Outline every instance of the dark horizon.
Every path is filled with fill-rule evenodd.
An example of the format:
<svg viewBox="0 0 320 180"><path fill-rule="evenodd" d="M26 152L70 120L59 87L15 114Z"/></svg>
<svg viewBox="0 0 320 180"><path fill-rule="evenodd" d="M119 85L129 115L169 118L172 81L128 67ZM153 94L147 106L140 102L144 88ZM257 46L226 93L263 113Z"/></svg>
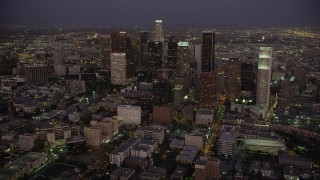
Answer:
<svg viewBox="0 0 320 180"><path fill-rule="evenodd" d="M283 0L279 1L275 0L264 1L250 0L230 0L220 1L214 0L188 1L170 1L168 0L153 2L145 0L129 1L123 0L100 1L70 0L66 1L60 0L51 1L31 0L26 1L12 0L2 0L0 3L0 25L40 26L41 27L60 25L74 26L111 27L130 27L135 26L152 27L155 19L162 19L165 26L201 26L219 28L275 28L282 27L286 28L301 27L320 27L320 20L319 22L320 12L317 8L320 7L320 1L316 0L310 0L306 1L298 0Z"/></svg>

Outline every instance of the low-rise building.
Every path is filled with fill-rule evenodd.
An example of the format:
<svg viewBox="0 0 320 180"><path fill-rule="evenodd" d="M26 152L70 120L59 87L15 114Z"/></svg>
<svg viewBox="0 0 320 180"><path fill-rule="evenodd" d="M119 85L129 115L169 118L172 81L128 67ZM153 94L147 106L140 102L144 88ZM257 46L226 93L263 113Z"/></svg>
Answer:
<svg viewBox="0 0 320 180"><path fill-rule="evenodd" d="M121 167L118 167L117 169L110 173L110 176L111 180L129 180L133 179L134 173L135 175L135 170L133 169Z"/></svg>
<svg viewBox="0 0 320 180"><path fill-rule="evenodd" d="M205 134L201 132L197 131L194 131L189 134L186 134L185 137L185 145L188 146L193 146L197 148L197 150L202 150L204 145L204 138Z"/></svg>
<svg viewBox="0 0 320 180"><path fill-rule="evenodd" d="M150 126L146 127L141 127L136 130L136 135L139 137L144 138L142 139L154 140L161 144L163 142L164 138L164 132L165 128L160 126Z"/></svg>
<svg viewBox="0 0 320 180"><path fill-rule="evenodd" d="M139 138L131 138L121 144L113 150L110 154L110 163L115 164L121 165L123 162L125 158L130 157L130 151L133 147L139 143L141 139Z"/></svg>
<svg viewBox="0 0 320 180"><path fill-rule="evenodd" d="M97 127L85 127L84 130L84 135L86 139L87 145L92 146L100 146L102 143L102 132L101 128Z"/></svg>
<svg viewBox="0 0 320 180"><path fill-rule="evenodd" d="M214 112L213 110L203 109L199 109L197 113L196 114L196 123L199 124L207 125L212 123L214 118Z"/></svg>
<svg viewBox="0 0 320 180"><path fill-rule="evenodd" d="M19 144L20 150L27 151L31 151L34 145L34 142L36 138L36 136L32 134L24 133L26 134L19 135Z"/></svg>

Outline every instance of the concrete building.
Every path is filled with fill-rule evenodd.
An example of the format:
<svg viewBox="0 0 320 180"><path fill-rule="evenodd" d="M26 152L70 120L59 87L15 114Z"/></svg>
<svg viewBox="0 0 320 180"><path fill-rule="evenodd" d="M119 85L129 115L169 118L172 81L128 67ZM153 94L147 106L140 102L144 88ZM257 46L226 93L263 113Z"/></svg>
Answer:
<svg viewBox="0 0 320 180"><path fill-rule="evenodd" d="M178 43L177 54L177 62L176 71L176 75L180 76L184 76L190 74L190 50L189 43L187 42L180 42Z"/></svg>
<svg viewBox="0 0 320 180"><path fill-rule="evenodd" d="M84 93L86 90L86 82L83 80L67 80L66 82L66 86L69 91L69 92L74 93Z"/></svg>
<svg viewBox="0 0 320 180"><path fill-rule="evenodd" d="M69 71L69 74L80 74L81 70L80 72L81 68L79 65L74 65L76 66L72 66L68 67Z"/></svg>
<svg viewBox="0 0 320 180"><path fill-rule="evenodd" d="M85 127L84 130L84 135L86 139L87 145L92 146L100 146L102 143L102 132L101 128L97 127Z"/></svg>
<svg viewBox="0 0 320 180"><path fill-rule="evenodd" d="M136 130L136 135L139 137L144 138L142 139L154 140L161 144L163 142L164 138L164 128L160 126L149 126L147 127L141 127Z"/></svg>
<svg viewBox="0 0 320 180"><path fill-rule="evenodd" d="M39 153L33 152L29 152L29 153L25 155L14 161L10 164L4 168L0 170L0 179L7 180L13 180L18 179L26 175L30 174L33 170L37 168L42 164L46 162L46 155Z"/></svg>
<svg viewBox="0 0 320 180"><path fill-rule="evenodd" d="M306 158L298 156L292 156L283 151L279 151L278 153L279 163L280 165L289 166L293 166L299 168L307 169L311 169L313 168L313 164L312 159L308 158Z"/></svg>
<svg viewBox="0 0 320 180"><path fill-rule="evenodd" d="M199 124L208 125L212 123L214 119L214 112L213 110L203 109L199 109L196 114L196 124Z"/></svg>
<svg viewBox="0 0 320 180"><path fill-rule="evenodd" d="M153 123L166 126L169 127L172 125L173 117L174 110L172 105L159 105L157 106L153 106Z"/></svg>
<svg viewBox="0 0 320 180"><path fill-rule="evenodd" d="M33 65L31 66L26 66L25 69L26 76L28 84L31 85L38 85L47 84L48 82L48 77L49 71L48 66L44 65Z"/></svg>
<svg viewBox="0 0 320 180"><path fill-rule="evenodd" d="M152 40L153 38L153 42L154 41L164 42L164 37L163 33L162 20L155 20L155 30L153 36Z"/></svg>
<svg viewBox="0 0 320 180"><path fill-rule="evenodd" d="M142 180L157 180L164 179L166 175L166 169L164 168L154 166L150 166L146 171L141 173L140 178Z"/></svg>
<svg viewBox="0 0 320 180"><path fill-rule="evenodd" d="M204 31L203 34L202 53L202 63L201 61L202 71L200 72L213 72L215 68L215 32L211 31Z"/></svg>
<svg viewBox="0 0 320 180"><path fill-rule="evenodd" d="M20 150L27 151L31 151L34 145L34 142L36 138L36 136L32 134L28 134L24 133L26 134L19 135L19 144Z"/></svg>
<svg viewBox="0 0 320 180"><path fill-rule="evenodd" d="M232 101L236 100L235 99L240 97L241 89L241 61L240 59L232 58L232 59L230 58L227 64L225 72L226 72L226 85L225 89L226 91L227 99L229 99Z"/></svg>
<svg viewBox="0 0 320 180"><path fill-rule="evenodd" d="M185 175L186 175L188 169L185 167L176 167L176 168L173 172L170 177L171 180L183 180L185 179Z"/></svg>
<svg viewBox="0 0 320 180"><path fill-rule="evenodd" d="M115 85L125 85L127 81L127 69L126 54L124 53L111 53L111 83Z"/></svg>
<svg viewBox="0 0 320 180"><path fill-rule="evenodd" d="M110 173L110 176L111 180L129 180L133 179L135 172L135 170L133 169L121 167L118 167L117 169Z"/></svg>
<svg viewBox="0 0 320 180"><path fill-rule="evenodd" d="M56 65L58 66L54 66L54 71L55 75L60 76L65 76L66 74L66 66L60 65Z"/></svg>
<svg viewBox="0 0 320 180"><path fill-rule="evenodd" d="M195 163L195 180L204 180L208 179L219 180L220 178L220 159L211 157L206 157L200 156Z"/></svg>
<svg viewBox="0 0 320 180"><path fill-rule="evenodd" d="M233 157L235 156L236 150L236 139L235 135L226 132L222 132L219 137L218 140L218 155L229 155Z"/></svg>
<svg viewBox="0 0 320 180"><path fill-rule="evenodd" d="M130 153L132 158L133 157L146 158L150 156L151 156L152 151L150 147L144 146L142 146L139 144L135 146L131 149Z"/></svg>
<svg viewBox="0 0 320 180"><path fill-rule="evenodd" d="M123 119L123 123L126 124L131 124L140 125L141 123L141 108L140 106L124 105L118 105L117 108L117 113L119 118Z"/></svg>
<svg viewBox="0 0 320 180"><path fill-rule="evenodd" d="M216 73L214 72L205 72L200 74L199 95L199 109L205 109L214 110L217 102L216 83Z"/></svg>
<svg viewBox="0 0 320 180"><path fill-rule="evenodd" d="M68 117L69 121L74 122L79 122L80 120L80 113L79 112L76 112L68 114Z"/></svg>
<svg viewBox="0 0 320 180"><path fill-rule="evenodd" d="M179 155L176 156L176 161L184 164L189 164L191 165L195 159L198 154L199 151L197 147L191 146L184 146L182 150L180 151Z"/></svg>
<svg viewBox="0 0 320 180"><path fill-rule="evenodd" d="M197 148L197 150L202 150L204 145L204 136L205 134L201 132L197 131L194 131L189 134L185 134L185 145L188 146L192 146Z"/></svg>
<svg viewBox="0 0 320 180"><path fill-rule="evenodd" d="M258 68L257 77L257 105L268 107L270 98L270 89L271 77L272 57L272 48L270 47L260 47L259 54Z"/></svg>
<svg viewBox="0 0 320 180"><path fill-rule="evenodd" d="M130 157L130 151L133 147L139 143L141 139L139 138L131 138L129 139L118 146L110 153L110 163L113 164L121 165L123 162L125 158Z"/></svg>
<svg viewBox="0 0 320 180"><path fill-rule="evenodd" d="M101 65L101 69L104 70L110 70L110 66L111 64L110 60L111 48L111 36L109 35L101 35L100 40L100 49Z"/></svg>
<svg viewBox="0 0 320 180"><path fill-rule="evenodd" d="M93 127L97 127L101 128L102 131L103 141L108 141L114 134L118 132L119 128L119 123L117 119L110 118L106 118L101 121L93 125Z"/></svg>

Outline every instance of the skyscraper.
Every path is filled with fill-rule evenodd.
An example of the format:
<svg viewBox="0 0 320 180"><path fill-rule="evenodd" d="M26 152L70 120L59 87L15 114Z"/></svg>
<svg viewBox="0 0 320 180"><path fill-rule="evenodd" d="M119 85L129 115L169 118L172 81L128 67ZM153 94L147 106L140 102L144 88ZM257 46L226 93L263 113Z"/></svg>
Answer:
<svg viewBox="0 0 320 180"><path fill-rule="evenodd" d="M109 35L102 35L100 39L100 49L101 65L101 69L106 70L106 69L110 69L110 61L111 45L111 36Z"/></svg>
<svg viewBox="0 0 320 180"><path fill-rule="evenodd" d="M146 67L147 66L148 52L148 45L149 33L145 31L141 31L140 34L140 64L142 67Z"/></svg>
<svg viewBox="0 0 320 180"><path fill-rule="evenodd" d="M177 53L178 43L176 42L170 42L169 40L168 47L168 55L167 60L168 64L168 68L173 70L176 71L177 67Z"/></svg>
<svg viewBox="0 0 320 180"><path fill-rule="evenodd" d="M155 69L160 69L162 66L163 48L163 43L159 41L155 41L157 42L148 42L148 68L152 71L157 70Z"/></svg>
<svg viewBox="0 0 320 180"><path fill-rule="evenodd" d="M190 74L190 50L189 43L187 42L180 42L178 43L177 54L177 75L181 76Z"/></svg>
<svg viewBox="0 0 320 180"><path fill-rule="evenodd" d="M203 34L202 55L202 72L212 72L214 69L214 63L215 45L215 32L211 31L204 31Z"/></svg>
<svg viewBox="0 0 320 180"><path fill-rule="evenodd" d="M254 64L247 62L245 62L241 64L241 91L249 91L253 93L254 93L255 87L255 77L254 68Z"/></svg>
<svg viewBox="0 0 320 180"><path fill-rule="evenodd" d="M111 47L112 53L126 53L127 49L127 33L123 31L113 31L115 32L111 32Z"/></svg>
<svg viewBox="0 0 320 180"><path fill-rule="evenodd" d="M239 59L233 58L232 59L230 58L227 64L226 69L226 88L227 98L233 100L239 97L241 92L241 62Z"/></svg>
<svg viewBox="0 0 320 180"><path fill-rule="evenodd" d="M155 29L153 39L153 41L157 41L164 42L164 38L162 24L162 20L155 20Z"/></svg>
<svg viewBox="0 0 320 180"><path fill-rule="evenodd" d="M268 107L267 106L269 105L270 93L271 70L272 64L272 48L270 47L260 47L259 54L258 68L257 77L257 105L264 106Z"/></svg>
<svg viewBox="0 0 320 180"><path fill-rule="evenodd" d="M216 72L204 72L200 74L199 94L199 108L202 109L207 109L214 110L216 102L217 97L216 90Z"/></svg>
<svg viewBox="0 0 320 180"><path fill-rule="evenodd" d="M111 83L117 85L124 85L126 82L127 72L126 55L125 53L111 53Z"/></svg>

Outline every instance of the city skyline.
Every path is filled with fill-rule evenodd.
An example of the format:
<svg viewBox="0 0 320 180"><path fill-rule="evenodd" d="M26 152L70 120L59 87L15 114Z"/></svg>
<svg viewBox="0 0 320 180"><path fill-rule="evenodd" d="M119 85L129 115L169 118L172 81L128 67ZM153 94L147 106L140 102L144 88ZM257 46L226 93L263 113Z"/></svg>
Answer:
<svg viewBox="0 0 320 180"><path fill-rule="evenodd" d="M153 27L152 23L154 19L162 19L166 26L207 26L221 28L252 28L275 27L304 27L306 26L319 27L320 23L316 18L320 17L320 13L316 8L320 6L320 2L316 0L311 0L307 2L299 0L265 1L256 1L252 0L242 1L231 0L223 1L210 1L206 0L196 1L166 1L153 2L142 0L132 2L123 0L119 1L89 1L79 0L63 1L59 0L51 1L40 1L36 0L24 1L11 1L5 0L0 2L0 25L25 25L42 26L65 25L88 26L110 26L115 27L138 26L144 26Z"/></svg>

